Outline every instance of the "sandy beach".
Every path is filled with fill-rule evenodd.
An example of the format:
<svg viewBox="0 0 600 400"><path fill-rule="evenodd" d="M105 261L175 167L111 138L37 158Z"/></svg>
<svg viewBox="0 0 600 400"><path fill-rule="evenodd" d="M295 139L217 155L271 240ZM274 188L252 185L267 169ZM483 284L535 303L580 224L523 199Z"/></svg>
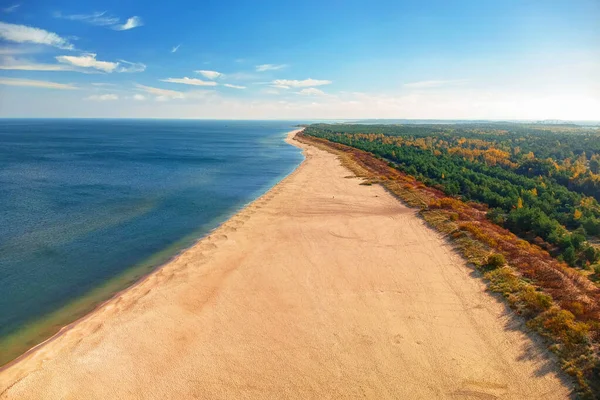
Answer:
<svg viewBox="0 0 600 400"><path fill-rule="evenodd" d="M340 398L409 399L568 399L572 388L562 379L546 350L523 332L522 323L501 302L485 291L485 285L440 236L426 226L416 214L378 186L362 185L332 154L294 141L291 132L287 140L305 150L306 159L295 172L183 254L55 337L0 372L0 399L336 399Z"/></svg>

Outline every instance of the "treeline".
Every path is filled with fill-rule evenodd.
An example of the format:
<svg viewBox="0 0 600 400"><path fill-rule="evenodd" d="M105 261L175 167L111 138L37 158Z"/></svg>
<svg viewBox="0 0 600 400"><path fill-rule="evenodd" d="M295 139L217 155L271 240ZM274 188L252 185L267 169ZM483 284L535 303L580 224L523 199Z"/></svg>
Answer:
<svg viewBox="0 0 600 400"><path fill-rule="evenodd" d="M575 125L553 125L502 123L472 123L474 124L384 125L321 125L325 130L334 127L338 132L379 134L395 138L401 138L408 142L420 143L420 148L425 141L430 149L462 155L468 159L477 159L483 162L491 162L526 176L543 176L569 189L595 198L600 201L600 129L592 127L582 127ZM504 158L490 157L490 153L495 151L504 152Z"/></svg>
<svg viewBox="0 0 600 400"><path fill-rule="evenodd" d="M479 126L466 128L441 126L397 126L329 125L320 124L309 126L304 133L367 151L392 162L395 167L428 185L439 188L449 195L486 204L489 208L488 216L493 222L542 247L572 266L593 266L600 261L600 251L587 240L600 235L600 207L595 199L571 188L543 168L552 169L557 162L553 159L540 161L530 155L522 159L510 156L516 152L511 143L518 143L521 149L530 150L536 148L538 140L530 138L542 135L559 135L550 131L521 132L517 131L505 132ZM565 155L581 150L582 143L593 142L592 147L600 143L600 138L586 131L585 133L570 133L571 137L560 143L570 143L573 148L562 147ZM504 140L499 148L492 147L491 142L502 136L510 136L512 141Z"/></svg>

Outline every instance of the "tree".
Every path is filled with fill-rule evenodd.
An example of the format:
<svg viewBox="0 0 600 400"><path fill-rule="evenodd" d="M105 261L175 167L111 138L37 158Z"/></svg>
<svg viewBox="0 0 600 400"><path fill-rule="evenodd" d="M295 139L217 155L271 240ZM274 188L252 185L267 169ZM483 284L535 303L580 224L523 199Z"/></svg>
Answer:
<svg viewBox="0 0 600 400"><path fill-rule="evenodd" d="M576 256L575 249L571 246L564 250L562 254L563 260L569 264L570 265L574 265L576 260Z"/></svg>
<svg viewBox="0 0 600 400"><path fill-rule="evenodd" d="M600 157L597 156L599 155L593 155L589 162L589 167L590 171L596 174L600 173Z"/></svg>

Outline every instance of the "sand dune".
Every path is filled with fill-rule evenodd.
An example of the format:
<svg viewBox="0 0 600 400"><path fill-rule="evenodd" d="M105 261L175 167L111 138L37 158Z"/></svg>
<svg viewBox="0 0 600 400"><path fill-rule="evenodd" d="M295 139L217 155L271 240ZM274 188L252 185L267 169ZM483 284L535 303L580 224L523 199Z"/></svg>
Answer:
<svg viewBox="0 0 600 400"><path fill-rule="evenodd" d="M546 353L520 330L520 322L486 291L484 285L444 241L409 210L378 186L363 186L329 153L305 146L307 159L293 174L202 241L138 285L114 299L52 341L0 373L1 399L189 399L325 399L329 398L418 399L563 399L569 397L570 387L560 379Z"/></svg>

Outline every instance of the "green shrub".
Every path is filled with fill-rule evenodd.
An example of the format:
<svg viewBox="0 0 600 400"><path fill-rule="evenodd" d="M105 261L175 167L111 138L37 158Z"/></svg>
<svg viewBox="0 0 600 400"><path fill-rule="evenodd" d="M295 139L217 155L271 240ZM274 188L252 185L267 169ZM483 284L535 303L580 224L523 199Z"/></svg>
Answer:
<svg viewBox="0 0 600 400"><path fill-rule="evenodd" d="M489 255L487 261L487 265L489 268L494 269L499 268L505 265L506 263L505 257L501 254L497 253Z"/></svg>

